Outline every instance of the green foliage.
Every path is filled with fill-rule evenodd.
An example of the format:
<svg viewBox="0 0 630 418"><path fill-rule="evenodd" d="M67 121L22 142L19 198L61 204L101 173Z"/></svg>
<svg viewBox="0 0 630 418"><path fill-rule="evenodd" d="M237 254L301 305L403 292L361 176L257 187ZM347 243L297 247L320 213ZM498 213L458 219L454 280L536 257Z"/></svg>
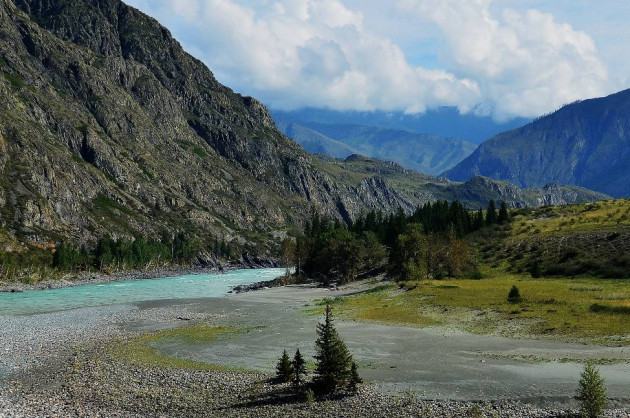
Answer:
<svg viewBox="0 0 630 418"><path fill-rule="evenodd" d="M352 362L352 358L345 344L341 339L334 326L332 312L330 305L326 305L325 322L317 325L316 356L317 364L314 381L315 388L322 393L328 394L333 393L339 388L347 384L350 377L350 371Z"/></svg>
<svg viewBox="0 0 630 418"><path fill-rule="evenodd" d="M353 361L351 365L350 374L348 385L348 388L351 392L356 393L358 389L358 387L363 381L360 376L358 372L358 368L356 362Z"/></svg>
<svg viewBox="0 0 630 418"><path fill-rule="evenodd" d="M84 260L79 250L74 246L66 242L62 242L56 249L53 256L52 264L54 268L66 270L70 270L76 268Z"/></svg>
<svg viewBox="0 0 630 418"><path fill-rule="evenodd" d="M25 84L23 80L18 76L5 73L3 75L6 80L15 88L20 88L25 87Z"/></svg>
<svg viewBox="0 0 630 418"><path fill-rule="evenodd" d="M357 234L341 226L335 227L331 225L325 229L320 229L313 237L301 239L301 243L305 246L305 256L301 268L310 277L323 283L328 284L333 281L346 282L354 280L361 274L379 268L387 256L385 250L373 233L368 232Z"/></svg>
<svg viewBox="0 0 630 418"><path fill-rule="evenodd" d="M516 285L513 285L508 294L508 298L507 298L510 303L518 303L522 301L522 297L521 296L520 291Z"/></svg>
<svg viewBox="0 0 630 418"><path fill-rule="evenodd" d="M538 278L542 277L542 269L539 261L535 260L532 264L531 268L530 269L530 273L533 278Z"/></svg>
<svg viewBox="0 0 630 418"><path fill-rule="evenodd" d="M304 378L307 374L306 362L304 358L301 354L299 349L297 349L292 362L293 374L293 386L295 391L298 392L302 387L304 383Z"/></svg>
<svg viewBox="0 0 630 418"><path fill-rule="evenodd" d="M420 280L431 277L439 279L445 277L461 277L468 273L473 274L476 270L472 257L471 251L467 243L457 238L454 226L445 234L435 234L425 235L421 225L412 223L408 225L407 231L398 237L396 243L390 251L389 268L390 275L400 281Z"/></svg>
<svg viewBox="0 0 630 418"><path fill-rule="evenodd" d="M498 216L497 221L500 224L505 224L509 222L510 221L510 217L509 212L507 206L505 202L502 202L500 208Z"/></svg>
<svg viewBox="0 0 630 418"><path fill-rule="evenodd" d="M630 307L626 306L610 306L602 304L595 303L590 306L589 311L596 313L604 313L621 314L626 315L630 314Z"/></svg>
<svg viewBox="0 0 630 418"><path fill-rule="evenodd" d="M168 241L165 242L154 239L147 239L140 237L132 241L124 239L115 240L107 236L100 239L93 253L95 266L102 270L106 268L114 266L123 267L144 268L147 264L155 262L156 263L171 261L186 261L183 258L177 259L172 256L172 242Z"/></svg>
<svg viewBox="0 0 630 418"><path fill-rule="evenodd" d="M485 222L486 226L490 226L497 223L498 221L498 216L494 200L490 200L488 205L488 209L487 209Z"/></svg>
<svg viewBox="0 0 630 418"><path fill-rule="evenodd" d="M599 372L591 363L587 363L582 373L577 394L577 398L580 402L581 409L581 413L584 418L596 418L601 416L607 404L606 393L604 381L601 377Z"/></svg>
<svg viewBox="0 0 630 418"><path fill-rule="evenodd" d="M305 395L305 402L309 404L313 404L315 401L315 395L312 389L308 388L305 392L304 397Z"/></svg>
<svg viewBox="0 0 630 418"><path fill-rule="evenodd" d="M279 382L284 383L292 381L293 376L294 372L292 363L286 351L287 350L283 350L282 356L280 357L276 367L276 376Z"/></svg>

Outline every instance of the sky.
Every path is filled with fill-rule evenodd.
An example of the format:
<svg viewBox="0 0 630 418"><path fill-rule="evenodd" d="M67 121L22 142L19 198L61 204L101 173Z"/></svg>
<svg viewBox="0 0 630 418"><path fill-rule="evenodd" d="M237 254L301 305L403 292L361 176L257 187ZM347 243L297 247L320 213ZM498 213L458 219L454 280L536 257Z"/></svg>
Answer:
<svg viewBox="0 0 630 418"><path fill-rule="evenodd" d="M461 112L492 116L501 122L516 117L535 117L555 110L565 104L579 100L607 95L630 87L630 55L626 52L630 37L630 0L408 0L124 0L164 24L189 53L205 62L220 82L242 94L254 96L273 108L287 110L309 107L365 111L402 111L413 115L440 106L457 106Z"/></svg>

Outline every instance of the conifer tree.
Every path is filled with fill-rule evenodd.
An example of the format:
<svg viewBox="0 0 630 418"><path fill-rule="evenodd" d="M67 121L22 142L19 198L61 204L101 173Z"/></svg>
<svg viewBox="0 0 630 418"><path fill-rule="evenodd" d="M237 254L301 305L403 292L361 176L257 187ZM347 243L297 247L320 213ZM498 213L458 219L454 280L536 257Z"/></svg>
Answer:
<svg viewBox="0 0 630 418"><path fill-rule="evenodd" d="M587 363L581 375L581 379L579 382L579 386L577 399L580 401L582 417L586 418L596 418L601 415L607 403L604 382L600 375L598 370L590 363Z"/></svg>
<svg viewBox="0 0 630 418"><path fill-rule="evenodd" d="M349 382L348 384L348 388L351 392L356 393L358 388L358 385L362 383L363 381L360 376L358 372L358 368L356 362L353 361L351 365Z"/></svg>
<svg viewBox="0 0 630 418"><path fill-rule="evenodd" d="M291 381L293 374L293 366L291 361L286 351L287 350L283 350L283 354L279 359L278 363L276 367L276 377L280 382L285 383Z"/></svg>
<svg viewBox="0 0 630 418"><path fill-rule="evenodd" d="M509 214L507 206L504 200L501 204L498 216L498 223L500 224L504 224L508 222L509 220Z"/></svg>
<svg viewBox="0 0 630 418"><path fill-rule="evenodd" d="M485 222L486 226L490 226L497 223L497 219L498 217L494 200L490 200L489 203L486 215L486 219Z"/></svg>
<svg viewBox="0 0 630 418"><path fill-rule="evenodd" d="M336 389L342 386L348 381L352 359L345 344L341 339L336 330L333 324L333 319L331 307L327 303L325 317L325 323L317 325L316 356L317 364L314 382L317 389L323 393L334 393Z"/></svg>
<svg viewBox="0 0 630 418"><path fill-rule="evenodd" d="M293 385L296 392L300 390L304 382L303 376L307 376L306 362L304 358L301 354L298 348L293 359L292 365L293 369Z"/></svg>
<svg viewBox="0 0 630 418"><path fill-rule="evenodd" d="M519 290L517 286L513 285L508 295L508 301L511 303L518 303L522 301L522 298Z"/></svg>

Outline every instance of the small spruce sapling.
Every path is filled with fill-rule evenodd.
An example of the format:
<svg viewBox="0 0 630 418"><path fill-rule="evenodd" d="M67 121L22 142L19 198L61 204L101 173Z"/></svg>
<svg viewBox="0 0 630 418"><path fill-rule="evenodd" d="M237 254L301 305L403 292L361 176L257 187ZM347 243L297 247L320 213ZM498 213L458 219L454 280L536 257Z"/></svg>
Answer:
<svg viewBox="0 0 630 418"><path fill-rule="evenodd" d="M351 393L356 393L358 389L358 385L362 383L363 381L360 376L358 372L358 368L356 362L353 361L351 367L350 372L350 376L348 386L349 391L353 392Z"/></svg>
<svg viewBox="0 0 630 418"><path fill-rule="evenodd" d="M306 376L307 374L306 362L304 358L301 354L298 348L293 359L292 365L293 371L293 385L296 392L300 390L304 383L304 380L303 376Z"/></svg>
<svg viewBox="0 0 630 418"><path fill-rule="evenodd" d="M518 303L522 301L522 298L519 289L515 286L517 285L513 285L508 295L508 301L511 303Z"/></svg>
<svg viewBox="0 0 630 418"><path fill-rule="evenodd" d="M584 418L597 418L601 415L607 403L604 381L599 372L591 363L587 363L581 375L577 396L577 398L580 402L581 409L581 413Z"/></svg>
<svg viewBox="0 0 630 418"><path fill-rule="evenodd" d="M293 367L289 357L285 349L282 355L279 359L279 361L276 367L276 376L278 380L282 383L290 382L293 376Z"/></svg>

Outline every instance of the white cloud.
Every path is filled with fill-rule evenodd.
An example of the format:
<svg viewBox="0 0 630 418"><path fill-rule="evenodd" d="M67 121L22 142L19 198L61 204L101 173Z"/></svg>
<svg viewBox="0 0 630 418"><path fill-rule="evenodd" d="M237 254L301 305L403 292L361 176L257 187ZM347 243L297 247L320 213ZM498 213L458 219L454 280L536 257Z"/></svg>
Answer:
<svg viewBox="0 0 630 418"><path fill-rule="evenodd" d="M593 40L586 34L556 20L553 15L535 10L511 10L503 7L503 0L400 0L374 6L381 14L386 6L388 23L376 29L377 14L371 13L369 2L331 0L128 0L131 4L151 14L167 25L189 50L208 64L221 82L246 94L254 95L274 107L291 108L307 106L362 110L401 110L412 114L439 105L456 105L464 112L483 109L498 118L517 116L535 116L577 99L600 95L606 92L607 72L599 57ZM407 54L383 32L398 17L407 24L417 25L419 34L438 33L443 43L439 61L428 68L410 64L408 55L417 55L406 46ZM399 33L410 33L408 26Z"/></svg>
<svg viewBox="0 0 630 418"><path fill-rule="evenodd" d="M415 12L419 17L437 25L444 35L448 47L444 52L444 56L453 72L476 81L481 89L485 107L494 109L495 116L502 118L514 116L534 116L554 109L569 102L606 93L608 72L599 57L593 40L585 33L574 30L569 24L558 23L553 15L534 10L520 12L504 8L500 17L493 15L490 9L493 0L442 0L438 2L427 0L401 0L400 4L404 10Z"/></svg>

